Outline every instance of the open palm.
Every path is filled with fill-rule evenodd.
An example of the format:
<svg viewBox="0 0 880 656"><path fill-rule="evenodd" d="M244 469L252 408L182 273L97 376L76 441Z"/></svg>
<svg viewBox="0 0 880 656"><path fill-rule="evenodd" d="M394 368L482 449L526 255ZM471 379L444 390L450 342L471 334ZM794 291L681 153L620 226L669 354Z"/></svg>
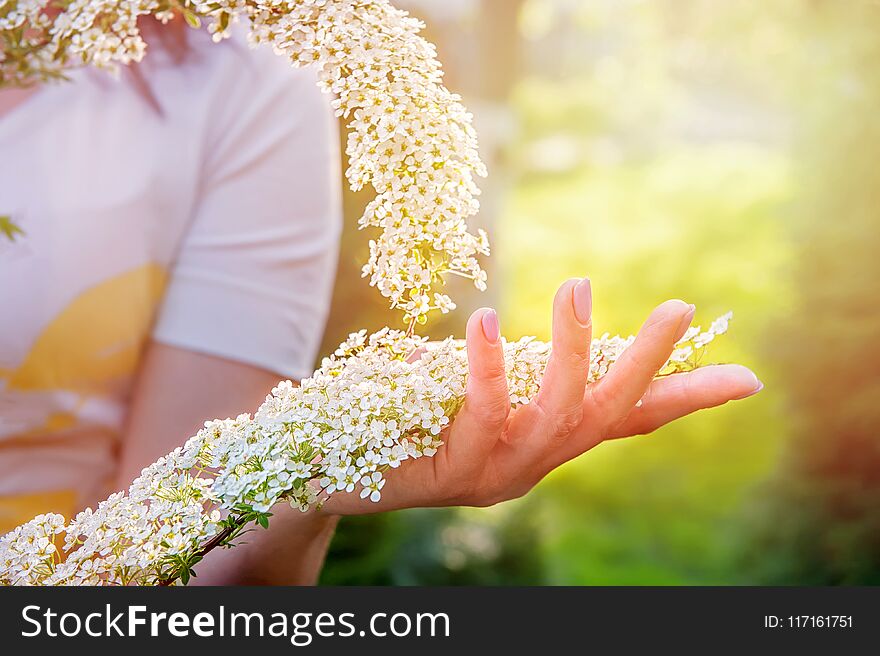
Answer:
<svg viewBox="0 0 880 656"><path fill-rule="evenodd" d="M553 304L552 353L538 394L529 405L510 407L497 315L490 309L477 310L466 325L469 372L465 403L444 436L444 445L433 457L407 461L388 480L379 503L370 503L354 494L336 493L326 502L325 511L334 514L357 514L411 507L460 505L486 506L524 495L551 470L593 448L604 440L648 433L684 415L757 393L763 386L751 371L740 365L717 365L659 378L654 378L693 319L694 307L676 299L664 302L651 313L632 344L599 382L587 384L590 357L592 292L589 279L571 279L560 287Z"/></svg>

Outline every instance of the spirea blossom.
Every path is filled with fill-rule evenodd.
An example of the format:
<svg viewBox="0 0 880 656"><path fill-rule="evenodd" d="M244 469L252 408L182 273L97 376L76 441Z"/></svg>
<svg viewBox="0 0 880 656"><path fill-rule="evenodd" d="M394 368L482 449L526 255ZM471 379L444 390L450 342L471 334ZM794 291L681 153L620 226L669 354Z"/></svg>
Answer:
<svg viewBox="0 0 880 656"><path fill-rule="evenodd" d="M456 307L450 297L438 289L449 274L469 278L481 290L486 288L486 276L476 257L490 253L485 232L469 233L466 220L479 211L477 177L487 174L477 152L477 139L470 116L457 95L446 89L434 46L418 35L424 24L383 0L74 0L0 0L0 86L58 77L70 66L93 65L110 69L142 59L147 49L138 29L138 18L151 15L165 21L180 11L193 26L205 19L216 41L229 36L231 26L243 18L250 26L248 37L251 45L267 44L295 66L313 66L318 72L319 86L330 95L337 115L347 120L349 132L346 150L349 165L345 173L353 191L371 185L376 195L368 205L358 225L377 231L363 273L393 307L401 310L407 323L424 323L430 311L448 312ZM48 7L63 10L52 19L44 10Z"/></svg>
<svg viewBox="0 0 880 656"><path fill-rule="evenodd" d="M127 492L117 492L93 509L86 509L67 524L61 515L41 515L0 538L0 583L35 585L148 585L174 580L182 563L197 562L207 543L232 521L265 513L282 500L303 511L321 506L332 494L353 493L370 502L380 502L387 476L408 460L433 456L443 444L444 431L463 404L468 372L465 342L451 338L438 343L387 328L368 337L365 330L351 335L312 375L298 386L288 381L278 384L255 414L210 422L183 445L143 470ZM503 344L511 406L527 404L537 393L552 347L531 337ZM695 368L709 341L726 331L730 314L714 322L707 332L692 328L676 345L676 351L660 374ZM606 335L593 340L589 379L593 382L606 374L633 339Z"/></svg>

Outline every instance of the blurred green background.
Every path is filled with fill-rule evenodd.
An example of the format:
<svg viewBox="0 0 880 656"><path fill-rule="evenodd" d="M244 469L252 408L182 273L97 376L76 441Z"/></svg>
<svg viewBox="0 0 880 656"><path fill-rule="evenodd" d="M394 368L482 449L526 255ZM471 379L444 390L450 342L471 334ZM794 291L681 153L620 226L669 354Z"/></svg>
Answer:
<svg viewBox="0 0 880 656"><path fill-rule="evenodd" d="M434 335L460 334L469 311L480 305L497 305L505 335L549 337L549 304L560 281L589 274L593 282L597 332L632 333L654 305L672 296L697 304L697 324L732 309L736 316L729 335L712 345L709 359L752 366L767 387L758 397L687 418L646 437L605 444L555 472L525 498L489 509L418 510L343 520L321 579L328 584L880 584L880 284L880 172L880 3L869 0L654 0L412 0L400 3L428 22L428 36L438 44L450 87L461 92L475 115L489 172L481 217L493 240L488 294L458 288L459 311L434 327ZM358 276L368 237L353 226L367 198L347 196L348 227L325 351L352 330L397 320Z"/></svg>

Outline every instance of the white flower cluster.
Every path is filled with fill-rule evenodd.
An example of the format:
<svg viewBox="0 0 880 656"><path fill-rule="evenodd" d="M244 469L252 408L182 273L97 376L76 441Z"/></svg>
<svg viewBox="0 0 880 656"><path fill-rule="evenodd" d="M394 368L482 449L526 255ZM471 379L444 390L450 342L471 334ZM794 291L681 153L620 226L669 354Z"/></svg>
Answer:
<svg viewBox="0 0 880 656"><path fill-rule="evenodd" d="M702 331L700 326L690 326L677 343L668 363L661 373L673 373L679 371L685 371L699 366L701 357L709 343L713 341L715 337L726 333L733 315L731 311L714 320L707 331Z"/></svg>
<svg viewBox="0 0 880 656"><path fill-rule="evenodd" d="M331 494L356 492L374 502L380 501L387 473L407 460L434 455L442 443L443 431L463 405L467 379L467 360L464 342L452 339L437 343L386 328L368 338L365 330L351 335L301 387L284 381L275 388L254 416L212 421L187 443L143 470L126 493L116 492L94 509L83 510L68 525L60 515L42 515L0 538L0 583L18 585L146 585L173 581L186 563L195 563L205 551L205 544L233 520L250 521L283 500L304 511L320 506ZM548 344L529 338L503 343L511 405L525 405L537 393L551 350ZM723 316L706 333L694 328L678 343L676 353L687 351L687 357L675 356L660 373L692 369L708 343L727 328L730 315ZM593 341L590 381L603 377L632 340L606 335Z"/></svg>
<svg viewBox="0 0 880 656"><path fill-rule="evenodd" d="M317 64L322 89L334 95L333 105L338 115L350 119L347 149L350 165L346 174L354 191L370 183L377 193L360 220L360 226L380 228L379 236L370 245L370 258L363 271L393 306L404 310L406 320L423 323L431 310L449 311L455 307L447 295L432 290L448 273L472 279L478 288L485 289L486 277L475 256L489 253L487 234L480 230L476 236L468 232L466 219L478 211L476 176L486 175L477 151L477 140L470 116L457 97L443 86L441 69L433 45L417 35L424 25L384 1L363 2L348 0L308 0L289 3L282 12L252 14L251 41L271 43L277 52L290 57L295 65Z"/></svg>
<svg viewBox="0 0 880 656"><path fill-rule="evenodd" d="M62 515L52 513L39 515L27 523L16 528L0 539L0 583L7 585L40 585L52 575L59 557L56 545L57 537L65 531L65 519Z"/></svg>
<svg viewBox="0 0 880 656"><path fill-rule="evenodd" d="M58 77L72 65L114 66L142 60L146 48L138 28L138 19L149 14L165 21L180 11L193 26L205 17L216 41L228 36L231 25L244 17L250 24L249 40L253 45L267 43L296 66L314 65L319 75L319 87L333 95L332 103L338 115L349 121L347 178L354 191L371 184L376 193L360 220L360 227L380 229L370 244L370 258L362 271L395 308L401 309L408 324L424 323L430 311L448 312L455 307L449 296L437 290L449 273L471 279L479 289L486 289L486 275L476 257L490 253L486 232L469 233L466 220L478 211L476 177L487 174L477 152L477 139L470 116L458 97L443 86L441 69L433 45L418 35L424 25L383 0L71 0L0 0L0 84L21 84L35 77Z"/></svg>

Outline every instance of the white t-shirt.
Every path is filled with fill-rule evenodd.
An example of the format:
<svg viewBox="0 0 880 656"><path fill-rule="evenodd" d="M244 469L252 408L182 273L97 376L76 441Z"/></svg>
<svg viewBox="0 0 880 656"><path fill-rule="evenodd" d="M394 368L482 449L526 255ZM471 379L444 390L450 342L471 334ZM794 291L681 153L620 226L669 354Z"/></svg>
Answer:
<svg viewBox="0 0 880 656"><path fill-rule="evenodd" d="M70 82L48 85L0 119L0 215L9 215L26 233L13 244L0 237L0 533L41 511L69 512L104 495L115 466L115 453L144 344L150 340L251 364L297 379L310 375L326 319L336 263L341 216L337 126L311 71L296 70L268 49L252 50L239 38L215 46L203 32L191 32L186 60L178 64L155 48L141 66L146 81L162 111L151 105L126 73L116 79L102 71L74 71Z"/></svg>

